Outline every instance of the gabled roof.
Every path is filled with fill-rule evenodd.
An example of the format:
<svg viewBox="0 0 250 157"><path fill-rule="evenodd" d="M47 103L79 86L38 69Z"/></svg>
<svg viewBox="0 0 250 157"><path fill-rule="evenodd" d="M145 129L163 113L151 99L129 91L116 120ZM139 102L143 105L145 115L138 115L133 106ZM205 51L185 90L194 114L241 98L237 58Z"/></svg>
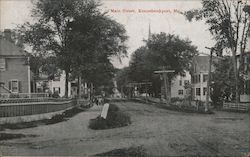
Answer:
<svg viewBox="0 0 250 157"><path fill-rule="evenodd" d="M2 38L0 38L0 56L24 56L25 54L24 50L20 47L19 47L12 42Z"/></svg>
<svg viewBox="0 0 250 157"><path fill-rule="evenodd" d="M197 67L199 68L199 71L208 71L209 69L209 56L196 56L193 58L193 62L196 66Z"/></svg>
<svg viewBox="0 0 250 157"><path fill-rule="evenodd" d="M209 70L209 62L210 56L195 56L194 58L193 56L192 66L196 66L196 72L208 72ZM214 65L213 64L213 63L218 61L218 59L213 57L212 61L211 70L212 71L216 70L215 69ZM193 71L193 68L192 69Z"/></svg>

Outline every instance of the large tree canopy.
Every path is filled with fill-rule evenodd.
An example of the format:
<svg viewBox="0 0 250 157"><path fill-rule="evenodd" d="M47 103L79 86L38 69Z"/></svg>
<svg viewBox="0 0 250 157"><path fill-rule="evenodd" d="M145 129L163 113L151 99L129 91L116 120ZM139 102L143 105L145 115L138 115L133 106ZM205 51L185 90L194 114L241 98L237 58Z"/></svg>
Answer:
<svg viewBox="0 0 250 157"><path fill-rule="evenodd" d="M129 80L132 82L144 82L149 81L153 83L152 87L150 87L150 92L156 94L159 92L160 86L160 81L159 76L154 74L154 70L167 69L175 70L174 74L169 74L170 80L177 75L185 75L184 70L189 70L193 56L198 53L197 48L191 44L191 41L182 39L178 36L164 33L159 34L153 34L151 38L147 42L146 40L146 45L141 47L135 51L132 55L128 70L126 70L129 76Z"/></svg>
<svg viewBox="0 0 250 157"><path fill-rule="evenodd" d="M127 38L124 27L115 21L111 19L103 12L100 9L101 4L97 1L93 0L59 0L61 1L53 0L36 0L34 3L34 7L32 15L36 20L36 22L31 24L30 23L26 23L19 28L19 32L24 36L24 42L30 45L35 53L40 53L43 55L54 55L56 58L58 67L66 72L66 77L65 88L66 86L65 94L67 97L68 80L70 72L74 76L81 76L88 80L93 80L98 78L103 74L101 69L106 68L111 72L113 68L110 64L110 57L115 56L121 56L126 54L126 49L125 42ZM99 72L93 74L93 70Z"/></svg>

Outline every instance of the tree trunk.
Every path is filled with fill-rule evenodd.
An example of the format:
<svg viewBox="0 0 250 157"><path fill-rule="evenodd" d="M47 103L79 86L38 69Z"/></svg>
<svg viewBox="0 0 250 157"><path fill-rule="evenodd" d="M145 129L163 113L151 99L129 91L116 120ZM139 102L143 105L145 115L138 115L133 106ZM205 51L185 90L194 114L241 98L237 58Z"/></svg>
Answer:
<svg viewBox="0 0 250 157"><path fill-rule="evenodd" d="M240 100L239 95L239 88L238 81L239 79L238 74L237 63L236 56L236 52L233 52L233 59L232 57L234 71L235 83L235 97L236 105L238 105Z"/></svg>
<svg viewBox="0 0 250 157"><path fill-rule="evenodd" d="M66 73L65 80L65 98L68 98L68 84L69 80L68 82L69 78L69 72L67 71L64 72Z"/></svg>

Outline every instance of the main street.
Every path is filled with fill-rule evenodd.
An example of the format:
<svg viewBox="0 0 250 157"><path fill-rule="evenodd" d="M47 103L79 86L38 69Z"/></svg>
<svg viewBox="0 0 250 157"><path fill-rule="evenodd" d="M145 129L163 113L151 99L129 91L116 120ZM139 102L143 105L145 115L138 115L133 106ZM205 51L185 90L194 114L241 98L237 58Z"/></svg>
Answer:
<svg viewBox="0 0 250 157"><path fill-rule="evenodd" d="M88 124L89 120L98 116L101 111L101 106L95 106L88 110L79 114L67 121L51 125L46 125L33 128L18 130L7 130L1 132L29 134L36 135L38 137L31 137L2 141L0 141L0 150L3 155L80 155L93 155L117 149L141 146L149 156L177 156L184 155L217 156L243 156L246 152L250 152L249 138L250 136L249 115L245 114L224 112L216 112L212 115L194 114L171 111L158 108L152 105L132 102L120 102L116 105L122 110L131 116L132 124L128 126L119 128L104 130L92 130L88 128Z"/></svg>

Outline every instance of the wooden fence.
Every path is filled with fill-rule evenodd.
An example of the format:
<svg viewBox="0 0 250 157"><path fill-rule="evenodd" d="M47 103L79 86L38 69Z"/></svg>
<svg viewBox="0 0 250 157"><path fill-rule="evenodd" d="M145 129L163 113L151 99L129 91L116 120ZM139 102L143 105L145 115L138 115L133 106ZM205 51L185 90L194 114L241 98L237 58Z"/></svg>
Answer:
<svg viewBox="0 0 250 157"><path fill-rule="evenodd" d="M250 109L250 103L240 103L237 105L234 103L228 102L224 102L223 105L223 109L230 110L234 110L245 111L249 111Z"/></svg>
<svg viewBox="0 0 250 157"><path fill-rule="evenodd" d="M76 105L76 100L66 100L62 100L58 99L60 100L49 100L33 102L24 102L18 103L20 102L10 103L4 103L0 104L0 117L13 117L18 116L33 115L45 113L54 112L64 110L68 108L72 107Z"/></svg>
<svg viewBox="0 0 250 157"><path fill-rule="evenodd" d="M47 93L0 93L0 97L1 99L14 98L42 98L49 97L49 94Z"/></svg>

